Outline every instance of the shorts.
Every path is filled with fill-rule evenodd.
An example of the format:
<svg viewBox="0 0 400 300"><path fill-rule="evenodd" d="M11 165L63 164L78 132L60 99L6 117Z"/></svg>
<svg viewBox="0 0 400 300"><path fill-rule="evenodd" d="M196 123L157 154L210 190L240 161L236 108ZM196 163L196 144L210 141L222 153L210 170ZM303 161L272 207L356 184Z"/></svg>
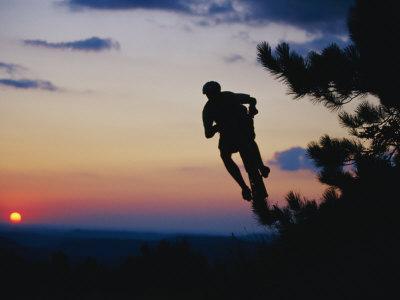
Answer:
<svg viewBox="0 0 400 300"><path fill-rule="evenodd" d="M241 133L235 135L223 134L220 135L219 144L218 148L219 148L221 152L235 153L246 147L251 144L255 142L255 135L253 130L253 134L247 132Z"/></svg>

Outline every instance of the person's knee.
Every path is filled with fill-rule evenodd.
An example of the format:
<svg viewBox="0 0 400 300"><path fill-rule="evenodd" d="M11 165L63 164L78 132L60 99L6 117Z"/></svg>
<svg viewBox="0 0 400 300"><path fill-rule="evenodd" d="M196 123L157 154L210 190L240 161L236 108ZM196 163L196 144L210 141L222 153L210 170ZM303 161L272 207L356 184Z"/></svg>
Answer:
<svg viewBox="0 0 400 300"><path fill-rule="evenodd" d="M235 167L235 163L232 158L232 154L230 153L225 153L221 152L220 155L221 158L223 162L226 167L226 168L231 169Z"/></svg>

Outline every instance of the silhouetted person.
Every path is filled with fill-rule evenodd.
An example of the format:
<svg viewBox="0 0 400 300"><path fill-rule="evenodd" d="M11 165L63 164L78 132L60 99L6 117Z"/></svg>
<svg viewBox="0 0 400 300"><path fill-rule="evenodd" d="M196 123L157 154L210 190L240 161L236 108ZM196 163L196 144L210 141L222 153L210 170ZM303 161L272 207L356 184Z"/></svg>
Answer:
<svg viewBox="0 0 400 300"><path fill-rule="evenodd" d="M239 152L244 164L245 169L248 163L254 162L257 168L263 177L268 177L270 170L263 162L257 145L255 139L253 116L257 114L256 103L256 99L246 94L240 94L227 91L221 91L221 86L216 81L209 81L203 87L203 93L207 96L208 100L203 109L203 121L206 138L212 138L218 131L220 135L219 144L220 154L226 168L231 175L240 186L242 190L242 197L246 200L252 200L252 195L250 189L245 182L239 168L232 158L233 153ZM244 105L245 104L249 105L249 109Z"/></svg>

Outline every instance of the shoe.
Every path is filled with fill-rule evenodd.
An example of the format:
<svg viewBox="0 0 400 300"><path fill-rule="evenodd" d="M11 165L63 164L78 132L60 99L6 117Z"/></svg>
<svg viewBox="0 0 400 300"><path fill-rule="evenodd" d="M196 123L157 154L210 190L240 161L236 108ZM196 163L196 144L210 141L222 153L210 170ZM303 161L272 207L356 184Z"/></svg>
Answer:
<svg viewBox="0 0 400 300"><path fill-rule="evenodd" d="M251 201L252 200L252 196L251 191L248 187L244 189L242 189L242 195L243 199L247 201Z"/></svg>
<svg viewBox="0 0 400 300"><path fill-rule="evenodd" d="M268 177L270 172L270 168L266 166L262 166L264 167L260 168L260 172L262 176L262 177L266 178Z"/></svg>

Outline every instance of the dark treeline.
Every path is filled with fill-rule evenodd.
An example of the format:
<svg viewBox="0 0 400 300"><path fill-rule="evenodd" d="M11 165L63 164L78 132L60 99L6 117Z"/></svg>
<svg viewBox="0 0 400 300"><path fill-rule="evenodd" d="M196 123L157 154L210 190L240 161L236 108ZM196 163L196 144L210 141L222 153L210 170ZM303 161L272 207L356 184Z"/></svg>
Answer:
<svg viewBox="0 0 400 300"><path fill-rule="evenodd" d="M228 298L237 299L249 296L247 289L252 285L254 273L249 269L252 264L246 251L242 251L239 239L237 245L233 248L231 257L223 260L210 262L207 257L194 251L186 240L182 239L172 242L164 240L159 242L156 246L150 247L146 244L141 247L139 255L127 257L121 264L111 266L102 264L90 257L77 263L71 263L70 259L61 251L55 252L46 260L39 260L27 259L17 252L24 252L15 245L0 248L0 275L2 279L2 294L7 295L7 299L161 299L215 299Z"/></svg>
<svg viewBox="0 0 400 300"><path fill-rule="evenodd" d="M71 263L69 257L62 252L55 252L45 261L27 260L11 247L0 249L0 275L2 279L2 295L7 295L7 299L209 299L289 299L293 298L308 299L356 299L373 296L385 298L397 277L389 270L394 270L393 260L397 254L394 248L386 244L384 234L379 239L382 244L377 246L375 237L368 237L370 233L364 232L361 237L352 235L362 233L351 230L344 236L338 235L347 231L340 229L335 233L325 230L331 226L309 230L314 224L308 224L290 232L272 244L260 244L257 253L242 251L240 242L232 250L232 254L229 259L211 262L204 256L193 250L185 240L175 242L161 241L157 246L151 247L144 244L139 255L128 257L120 264L115 266L104 265L92 258L88 258L78 263Z"/></svg>

